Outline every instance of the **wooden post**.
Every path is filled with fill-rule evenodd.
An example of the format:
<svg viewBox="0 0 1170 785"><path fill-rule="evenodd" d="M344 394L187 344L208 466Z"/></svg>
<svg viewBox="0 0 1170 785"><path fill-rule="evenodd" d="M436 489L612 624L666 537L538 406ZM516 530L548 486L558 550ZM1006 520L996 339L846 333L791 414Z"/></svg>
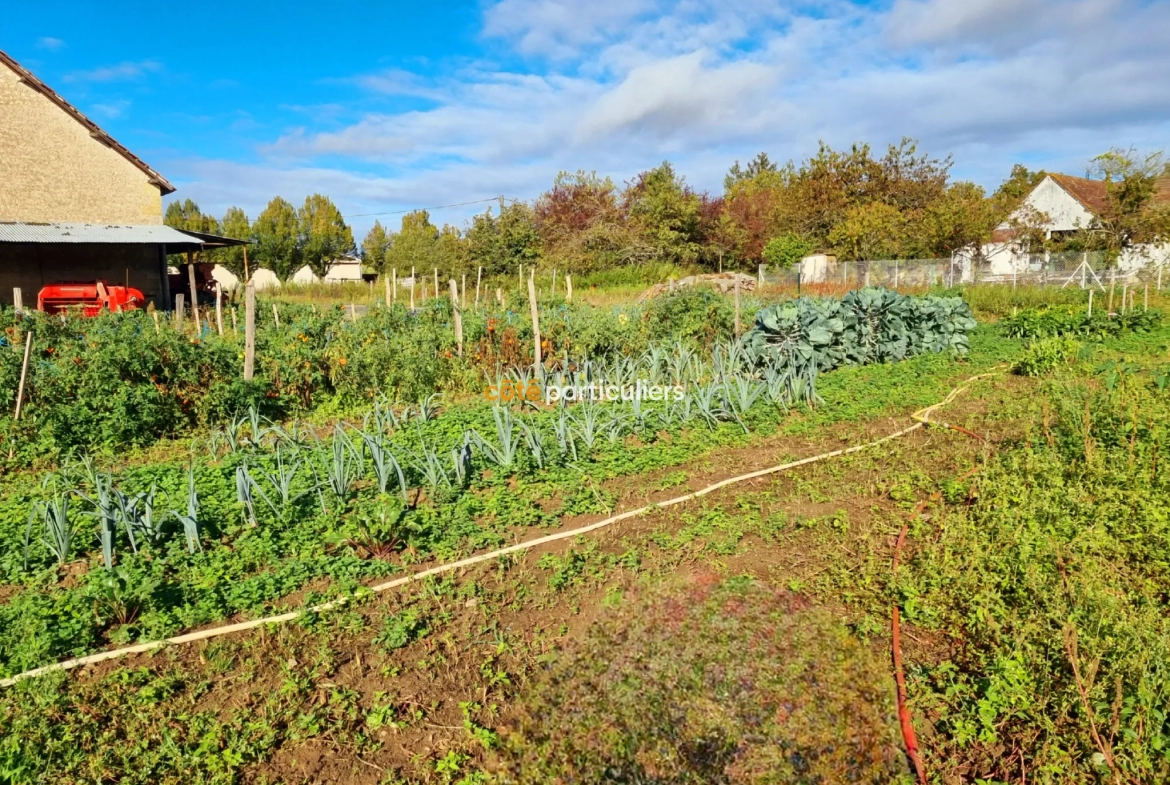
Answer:
<svg viewBox="0 0 1170 785"><path fill-rule="evenodd" d="M1092 314L1093 304L1094 290L1090 288L1089 294L1087 317L1091 319Z"/></svg>
<svg viewBox="0 0 1170 785"><path fill-rule="evenodd" d="M412 267L412 274L410 288L410 309L413 311L415 308L415 281Z"/></svg>
<svg viewBox="0 0 1170 785"><path fill-rule="evenodd" d="M236 308L234 305L230 310L231 319L232 323L233 334L238 334L238 326Z"/></svg>
<svg viewBox="0 0 1170 785"><path fill-rule="evenodd" d="M467 279L466 273L463 273L461 286L460 293L460 307L465 309L466 305L466 277Z"/></svg>
<svg viewBox="0 0 1170 785"><path fill-rule="evenodd" d="M434 287L433 291L435 297L439 297L439 291L440 291L438 274L437 267L434 268L433 277Z"/></svg>
<svg viewBox="0 0 1170 785"><path fill-rule="evenodd" d="M896 258L894 261L894 289L896 290L898 288L899 272L898 261Z"/></svg>
<svg viewBox="0 0 1170 785"><path fill-rule="evenodd" d="M356 309L355 305L351 299L350 312L350 319L351 323L356 322Z"/></svg>
<svg viewBox="0 0 1170 785"><path fill-rule="evenodd" d="M1165 265L1165 261L1158 265L1158 273L1156 287L1156 291L1161 291L1162 285L1162 275L1163 269Z"/></svg>
<svg viewBox="0 0 1170 785"><path fill-rule="evenodd" d="M255 348L255 290L254 285L249 279L245 288L245 351L243 377L245 381L252 381L254 374Z"/></svg>
<svg viewBox="0 0 1170 785"><path fill-rule="evenodd" d="M426 280L422 279L421 283L420 292L420 302L426 303L425 302L427 298L426 284Z"/></svg>
<svg viewBox="0 0 1170 785"><path fill-rule="evenodd" d="M23 313L22 290L18 287L14 287L13 292L14 311L16 316L21 316Z"/></svg>
<svg viewBox="0 0 1170 785"><path fill-rule="evenodd" d="M475 305L478 306L480 299L480 291L482 279L482 275L483 267L479 265L477 274L476 289Z"/></svg>
<svg viewBox="0 0 1170 785"><path fill-rule="evenodd" d="M566 302L572 302L572 297L573 292L572 285L571 274L567 272L565 276L566 296L565 295Z"/></svg>
<svg viewBox="0 0 1170 785"><path fill-rule="evenodd" d="M1116 279L1116 268L1112 268L1110 276L1110 284L1108 304L1107 309L1107 313L1113 313L1113 303Z"/></svg>
<svg viewBox="0 0 1170 785"><path fill-rule="evenodd" d="M1144 301L1143 312L1148 311L1148 302L1149 298L1148 295L1149 289L1148 282L1144 286Z"/></svg>
<svg viewBox="0 0 1170 785"><path fill-rule="evenodd" d="M182 292L175 294L175 312L174 317L176 328L181 329L184 317L184 296Z"/></svg>
<svg viewBox="0 0 1170 785"><path fill-rule="evenodd" d="M459 301L459 295L455 278L451 278L449 282L450 288L454 328L457 344L457 352L458 356L462 357L463 351L463 328L461 314L461 307Z"/></svg>
<svg viewBox="0 0 1170 785"><path fill-rule="evenodd" d="M496 291L496 298L499 305L503 307L504 301L503 297L501 288L497 286Z"/></svg>
<svg viewBox="0 0 1170 785"><path fill-rule="evenodd" d="M197 297L196 281L193 257L193 252L189 251L186 254L188 269L188 274L189 292L191 300L192 317L196 333L200 331L200 319L198 310Z"/></svg>
<svg viewBox="0 0 1170 785"><path fill-rule="evenodd" d="M554 267L552 274L552 279L551 290L550 295L555 297L556 283L557 273L557 269Z"/></svg>
<svg viewBox="0 0 1170 785"><path fill-rule="evenodd" d="M280 326L280 322L278 308L276 302L272 302L272 308L275 325L278 329Z"/></svg>
<svg viewBox="0 0 1170 785"><path fill-rule="evenodd" d="M1128 286L1127 283L1123 283L1123 288L1121 302L1121 313L1123 314L1126 312L1127 306Z"/></svg>
<svg viewBox="0 0 1170 785"><path fill-rule="evenodd" d="M534 367L539 375L542 368L541 339L539 325L537 299L535 283L535 270L532 270L528 282L528 291L530 303L530 312L532 323L534 342Z"/></svg>
<svg viewBox="0 0 1170 785"><path fill-rule="evenodd" d="M393 268L392 275L392 286L393 302L397 303L397 293L398 289L397 278L397 273L396 268Z"/></svg>
<svg viewBox="0 0 1170 785"><path fill-rule="evenodd" d="M25 348L19 381L13 421L19 420L22 407L23 393L26 385L27 373L30 360L31 350L34 338L32 331L24 333Z"/></svg>
<svg viewBox="0 0 1170 785"><path fill-rule="evenodd" d="M224 333L222 309L222 287L220 282L216 280L215 289L217 331L221 337Z"/></svg>
<svg viewBox="0 0 1170 785"><path fill-rule="evenodd" d="M522 291L524 287L523 264L520 262L518 270L518 281L519 289Z"/></svg>
<svg viewBox="0 0 1170 785"><path fill-rule="evenodd" d="M159 316L157 311L151 311L151 313L156 331L156 335L161 333L160 332Z"/></svg>
<svg viewBox="0 0 1170 785"><path fill-rule="evenodd" d="M249 281L251 280L251 276L249 271L249 267L247 253L247 245L242 246L243 255L243 259L245 282Z"/></svg>
<svg viewBox="0 0 1170 785"><path fill-rule="evenodd" d="M388 307L390 306L392 293L391 288L391 279L383 274L385 293L384 303Z"/></svg>
<svg viewBox="0 0 1170 785"><path fill-rule="evenodd" d="M668 279L668 291L673 294L676 290L676 282L673 276Z"/></svg>
<svg viewBox="0 0 1170 785"><path fill-rule="evenodd" d="M758 287L762 288L764 284L764 274L765 264L758 264L758 278L757 283Z"/></svg>
<svg viewBox="0 0 1170 785"><path fill-rule="evenodd" d="M734 333L737 338L740 336L741 330L740 301L740 277L735 273L734 286L734 306L735 310L734 321Z"/></svg>

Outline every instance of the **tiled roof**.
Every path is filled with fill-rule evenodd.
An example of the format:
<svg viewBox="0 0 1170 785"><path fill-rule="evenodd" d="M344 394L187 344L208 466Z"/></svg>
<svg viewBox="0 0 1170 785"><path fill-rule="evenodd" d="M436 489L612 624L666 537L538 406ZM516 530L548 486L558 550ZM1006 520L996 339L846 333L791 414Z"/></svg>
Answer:
<svg viewBox="0 0 1170 785"><path fill-rule="evenodd" d="M0 49L0 62L16 73L24 84L43 95L86 128L94 139L117 152L146 174L151 182L160 188L161 193L165 195L174 192L175 188L160 174L118 142L96 124L7 54Z"/></svg>

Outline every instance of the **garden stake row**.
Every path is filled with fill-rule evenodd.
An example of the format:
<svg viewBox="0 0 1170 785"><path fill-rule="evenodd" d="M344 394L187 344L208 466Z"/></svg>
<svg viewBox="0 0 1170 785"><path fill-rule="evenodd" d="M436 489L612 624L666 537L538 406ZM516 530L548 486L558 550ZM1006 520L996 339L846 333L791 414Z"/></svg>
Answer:
<svg viewBox="0 0 1170 785"><path fill-rule="evenodd" d="M829 459L859 452L899 438L933 423L929 414L950 402L972 382L994 374L986 373L969 378L941 401L912 414L913 424L873 441L832 451L723 480L684 495L614 515L598 522L437 566L370 587L368 592L375 594L398 588L425 578L450 572L497 559L501 556L586 534L647 513L689 502L729 486ZM341 597L334 600L278 615L223 626L85 656L43 666L0 680L0 687L8 687L20 681L47 673L66 670L136 654L151 652L165 646L190 643L294 620L304 615L330 611L346 605L351 597Z"/></svg>

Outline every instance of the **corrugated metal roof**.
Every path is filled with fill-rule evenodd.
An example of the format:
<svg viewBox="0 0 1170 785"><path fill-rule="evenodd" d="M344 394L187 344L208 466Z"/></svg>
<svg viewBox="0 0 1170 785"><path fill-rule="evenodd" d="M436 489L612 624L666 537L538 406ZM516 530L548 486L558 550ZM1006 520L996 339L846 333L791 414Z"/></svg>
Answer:
<svg viewBox="0 0 1170 785"><path fill-rule="evenodd" d="M200 239L165 225L123 225L56 222L52 223L16 222L0 222L0 243L72 243L200 245Z"/></svg>

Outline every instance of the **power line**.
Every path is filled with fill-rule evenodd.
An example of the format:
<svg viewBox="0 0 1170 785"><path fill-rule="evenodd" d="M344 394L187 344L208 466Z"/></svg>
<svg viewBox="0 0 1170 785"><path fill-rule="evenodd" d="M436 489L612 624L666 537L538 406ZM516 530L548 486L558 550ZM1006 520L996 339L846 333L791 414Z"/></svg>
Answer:
<svg viewBox="0 0 1170 785"><path fill-rule="evenodd" d="M403 210L361 214L350 214L342 216L345 218L381 216L405 214L416 212L423 210L435 210L472 205L489 202L504 201L517 202L522 200L498 196L489 198L459 203L427 207L420 207Z"/></svg>

